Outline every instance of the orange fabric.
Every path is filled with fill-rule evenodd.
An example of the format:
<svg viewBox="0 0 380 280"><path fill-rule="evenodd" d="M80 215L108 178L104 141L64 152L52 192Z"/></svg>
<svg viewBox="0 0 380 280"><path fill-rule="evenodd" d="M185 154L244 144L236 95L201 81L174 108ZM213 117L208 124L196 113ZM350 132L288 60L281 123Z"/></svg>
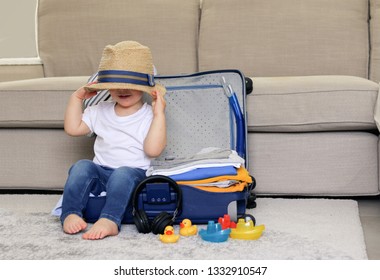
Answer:
<svg viewBox="0 0 380 280"><path fill-rule="evenodd" d="M198 180L192 181L177 181L177 184L182 185L192 185L196 188L206 191L213 192L231 192L242 191L250 183L252 183L252 179L248 171L243 167L237 168L237 175L225 175ZM213 186L197 186L197 184L203 184L222 181L226 181L229 180L236 180L240 182L226 188L221 188Z"/></svg>
<svg viewBox="0 0 380 280"><path fill-rule="evenodd" d="M194 187L205 191L212 192L224 193L231 192L243 191L244 189L248 184L247 182L241 182L239 183L238 183L226 188L222 188L211 186L210 187L204 186L194 186Z"/></svg>

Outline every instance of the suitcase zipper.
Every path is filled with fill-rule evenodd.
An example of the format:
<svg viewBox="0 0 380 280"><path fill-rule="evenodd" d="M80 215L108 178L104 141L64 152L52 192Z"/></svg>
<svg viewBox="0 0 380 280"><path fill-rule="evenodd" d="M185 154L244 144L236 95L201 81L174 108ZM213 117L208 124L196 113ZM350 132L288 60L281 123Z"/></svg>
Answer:
<svg viewBox="0 0 380 280"><path fill-rule="evenodd" d="M203 89L210 89L219 88L223 88L222 85L218 85L214 84L215 85L201 85L183 86L166 86L166 90L168 91L181 90L186 90Z"/></svg>

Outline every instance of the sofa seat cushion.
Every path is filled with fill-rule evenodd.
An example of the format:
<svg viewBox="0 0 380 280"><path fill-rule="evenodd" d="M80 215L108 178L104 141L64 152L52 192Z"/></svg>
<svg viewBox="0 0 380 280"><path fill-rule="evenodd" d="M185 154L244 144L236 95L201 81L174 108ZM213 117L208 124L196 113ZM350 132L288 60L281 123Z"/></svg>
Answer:
<svg viewBox="0 0 380 280"><path fill-rule="evenodd" d="M247 97L248 131L279 132L337 131L350 130L376 130L374 119L374 110L379 88L378 84L363 78L350 76L301 76L297 77L287 77L253 78L253 92Z"/></svg>
<svg viewBox="0 0 380 280"><path fill-rule="evenodd" d="M258 182L255 192L261 195L284 195L341 196L376 195L380 194L378 180L378 136L372 133L356 131L358 132L334 132L300 133L249 133L248 140L249 144L249 170Z"/></svg>
<svg viewBox="0 0 380 280"><path fill-rule="evenodd" d="M71 94L82 85L86 84L88 76L81 76L79 77L66 77L44 78L32 79L17 81L13 81L0 83L0 96L2 107L0 114L0 127L19 127L30 128L34 127L47 128L62 128L63 124L64 114L67 102Z"/></svg>
<svg viewBox="0 0 380 280"><path fill-rule="evenodd" d="M0 189L21 189L62 190L65 183L70 166L77 161L81 159L92 159L94 155L93 152L93 146L94 138L84 137L72 137L68 135L61 129L47 129L25 128L16 129L10 128L2 128L0 139L0 154L2 159L0 163L1 174Z"/></svg>

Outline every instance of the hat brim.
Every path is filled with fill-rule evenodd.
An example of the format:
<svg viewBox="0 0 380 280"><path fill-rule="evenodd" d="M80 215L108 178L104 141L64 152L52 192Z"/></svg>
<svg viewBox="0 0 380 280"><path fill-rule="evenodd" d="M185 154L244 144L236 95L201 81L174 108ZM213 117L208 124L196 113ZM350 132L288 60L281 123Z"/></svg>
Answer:
<svg viewBox="0 0 380 280"><path fill-rule="evenodd" d="M151 95L152 91L158 91L163 95L165 95L166 91L166 89L163 85L157 84L156 85L151 87L147 86L140 85L127 83L95 83L84 87L86 90L91 91L109 90L114 89L125 89L140 90L147 93Z"/></svg>

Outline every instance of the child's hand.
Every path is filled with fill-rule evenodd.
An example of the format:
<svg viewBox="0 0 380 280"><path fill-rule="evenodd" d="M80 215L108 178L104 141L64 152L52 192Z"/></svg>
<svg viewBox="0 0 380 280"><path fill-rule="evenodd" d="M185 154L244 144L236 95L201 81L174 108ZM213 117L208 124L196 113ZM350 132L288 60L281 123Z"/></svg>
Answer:
<svg viewBox="0 0 380 280"><path fill-rule="evenodd" d="M166 102L162 94L158 91L153 91L151 94L153 98L152 105L154 115L164 114L166 105Z"/></svg>
<svg viewBox="0 0 380 280"><path fill-rule="evenodd" d="M97 91L90 91L86 89L85 90L85 86L82 86L82 87L75 91L74 94L76 97L82 100L88 99L96 95L97 93ZM87 86L95 83L97 82L92 82L86 85Z"/></svg>

